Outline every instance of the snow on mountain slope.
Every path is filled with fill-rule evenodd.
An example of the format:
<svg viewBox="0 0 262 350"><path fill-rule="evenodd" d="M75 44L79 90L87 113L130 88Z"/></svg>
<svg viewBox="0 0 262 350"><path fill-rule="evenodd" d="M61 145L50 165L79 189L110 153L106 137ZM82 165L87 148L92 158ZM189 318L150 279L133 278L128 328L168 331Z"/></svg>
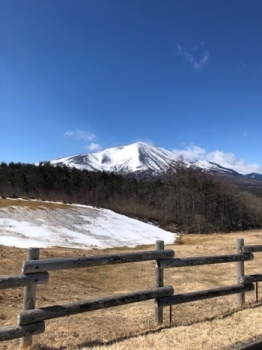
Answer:
<svg viewBox="0 0 262 350"><path fill-rule="evenodd" d="M50 161L50 164L55 165L74 167L81 170L114 172L120 174L133 174L137 175L147 172L153 175L163 175L168 170L175 170L177 159L173 153L163 148L153 146L146 143L139 142L129 145L110 148L95 153L85 154L57 159ZM192 166L208 172L215 172L224 176L229 175L239 176L240 174L231 169L225 168L215 163L205 160L197 160L192 163L185 160L184 162L187 167ZM249 177L253 179L262 180L262 175L256 174L250 174Z"/></svg>
<svg viewBox="0 0 262 350"><path fill-rule="evenodd" d="M82 170L84 169L92 171L103 171L120 173L125 174L132 172L138 172L150 170L157 173L165 172L169 168L170 168L175 160L174 156L171 152L159 147L155 147L145 143L138 142L130 145L111 148L94 153L81 155L53 160L49 163L53 165L60 165L64 164L70 167L74 167Z"/></svg>
<svg viewBox="0 0 262 350"><path fill-rule="evenodd" d="M205 160L198 160L192 163L192 164L194 167L209 171L213 172L228 173L236 175L238 174L237 172L231 169L225 168L215 163Z"/></svg>
<svg viewBox="0 0 262 350"><path fill-rule="evenodd" d="M0 245L11 246L26 248L34 246L39 248L48 247L62 247L88 249L95 248L108 248L128 246L129 247L134 247L138 245L145 245L154 244L156 240L164 240L166 244L175 242L176 234L161 229L155 226L121 215L109 210L77 205L65 205L65 209L49 209L43 206L36 210L30 210L26 205L23 207L16 206L0 208Z"/></svg>

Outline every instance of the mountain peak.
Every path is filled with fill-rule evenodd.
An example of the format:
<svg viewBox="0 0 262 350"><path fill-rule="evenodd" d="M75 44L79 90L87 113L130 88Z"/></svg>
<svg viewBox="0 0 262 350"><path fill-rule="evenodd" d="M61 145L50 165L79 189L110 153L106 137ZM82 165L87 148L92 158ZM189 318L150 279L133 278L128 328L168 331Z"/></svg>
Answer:
<svg viewBox="0 0 262 350"><path fill-rule="evenodd" d="M155 174L165 172L170 167L172 162L174 162L174 156L171 152L159 147L153 146L144 142L137 142L132 144L123 146L122 145L106 149L98 152L53 160L49 163L53 165L66 165L70 167L74 167L80 169L84 169L92 171L101 171L114 172L124 174L150 171Z"/></svg>
<svg viewBox="0 0 262 350"><path fill-rule="evenodd" d="M167 172L170 169L174 170L176 164L179 160L172 152L160 147L157 147L144 142L137 142L127 145L121 145L92 153L57 159L50 161L50 165L55 165L74 167L81 170L114 172L120 174L132 174L137 175L147 173L154 175L160 176ZM186 167L192 166L207 172L217 173L223 175L235 175L239 176L240 174L231 169L225 168L218 164L207 160L197 160L193 162L184 161ZM262 175L256 174L250 174L246 177L262 180Z"/></svg>

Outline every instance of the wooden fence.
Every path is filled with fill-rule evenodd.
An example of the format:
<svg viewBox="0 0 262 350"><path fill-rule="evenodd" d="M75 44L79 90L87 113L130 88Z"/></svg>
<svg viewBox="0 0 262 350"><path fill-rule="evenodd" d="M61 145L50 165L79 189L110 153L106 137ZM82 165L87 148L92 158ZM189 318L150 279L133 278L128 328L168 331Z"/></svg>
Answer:
<svg viewBox="0 0 262 350"><path fill-rule="evenodd" d="M262 245L244 246L244 239L237 239L237 254L181 258L174 258L175 254L173 250L164 249L164 241L156 241L156 250L131 253L56 259L39 260L39 248L30 248L28 252L28 258L23 264L22 275L0 276L0 289L24 287L24 300L23 309L18 316L18 325L10 327L0 328L0 341L21 338L21 346L30 346L32 342L32 336L45 332L45 320L106 308L148 300L155 299L155 321L159 324L163 324L163 307L210 298L232 294L238 294L238 305L242 306L245 301L245 292L254 289L254 282L262 281L262 275L244 275L244 261L255 259L253 252L262 252ZM156 260L155 275L155 288L147 290L76 302L39 308L35 309L36 289L37 284L48 283L49 276L48 271L114 264L141 262ZM164 268L176 268L184 266L196 266L208 264L230 263L236 261L237 281L236 285L207 290L174 295L174 288L170 286L164 286Z"/></svg>

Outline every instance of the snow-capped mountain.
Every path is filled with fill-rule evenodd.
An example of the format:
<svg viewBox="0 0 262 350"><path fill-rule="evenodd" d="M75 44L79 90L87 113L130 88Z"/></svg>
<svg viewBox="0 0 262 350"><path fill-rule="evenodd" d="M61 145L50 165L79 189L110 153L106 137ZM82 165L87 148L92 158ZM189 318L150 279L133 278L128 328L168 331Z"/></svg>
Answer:
<svg viewBox="0 0 262 350"><path fill-rule="evenodd" d="M123 174L147 172L148 171L154 174L159 174L165 172L172 167L175 160L173 153L162 148L152 146L145 143L139 142L125 146L120 146L89 154L85 154L53 160L49 163L53 165L65 165L70 167L74 167L81 170L85 169L91 171L100 171L113 172Z"/></svg>
<svg viewBox="0 0 262 350"><path fill-rule="evenodd" d="M206 160L198 160L194 162L193 161L192 165L197 168L198 168L211 172L215 172L222 173L226 174L239 175L239 173L231 169L223 167L213 162Z"/></svg>
<svg viewBox="0 0 262 350"><path fill-rule="evenodd" d="M55 166L60 165L64 165L82 170L114 172L120 174L133 174L137 175L146 173L159 176L171 170L175 170L178 160L173 153L163 148L153 146L146 143L139 142L129 145L110 148L95 153L85 154L57 159L50 161L50 164ZM183 161L186 167L193 166L209 172L222 174L235 175L240 176L237 172L231 169L225 168L215 163L205 160L198 160L192 163L185 160Z"/></svg>

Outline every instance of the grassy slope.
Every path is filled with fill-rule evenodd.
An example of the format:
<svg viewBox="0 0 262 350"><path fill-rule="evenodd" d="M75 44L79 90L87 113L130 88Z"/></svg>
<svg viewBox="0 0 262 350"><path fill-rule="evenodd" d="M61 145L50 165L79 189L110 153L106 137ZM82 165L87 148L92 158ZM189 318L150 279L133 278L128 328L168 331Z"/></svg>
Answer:
<svg viewBox="0 0 262 350"><path fill-rule="evenodd" d="M228 346L239 341L244 341L256 336L262 336L262 330L259 324L261 309L261 301L254 307L253 303L255 298L254 292L249 292L247 296L247 310L236 311L235 295L180 305L172 308L173 322L169 325L169 308L165 308L165 324L161 327L155 327L154 322L154 314L153 301L140 303L47 321L45 333L34 337L34 348L44 350L61 349L153 349L224 349ZM154 286L154 262L140 263L51 272L49 285L37 286L37 307L92 298L124 292L150 288ZM165 285L173 285L176 293L214 288L235 283L235 263L165 270ZM183 257L235 253L235 242L239 234L192 235L184 236L178 244L168 247L174 249L177 257ZM0 327L15 325L17 315L21 309L23 294L22 289L1 290L0 297ZM0 275L16 274L20 272L22 263L26 256L26 250L0 246ZM41 258L64 257L110 253L120 250L88 251L82 251L78 249L51 248L53 249L41 249ZM257 253L254 261L245 263L247 273L262 273L262 254ZM246 244L261 244L262 232L246 232L241 235L245 240ZM4 342L0 344L0 349L17 349L20 340L15 340L11 342Z"/></svg>

